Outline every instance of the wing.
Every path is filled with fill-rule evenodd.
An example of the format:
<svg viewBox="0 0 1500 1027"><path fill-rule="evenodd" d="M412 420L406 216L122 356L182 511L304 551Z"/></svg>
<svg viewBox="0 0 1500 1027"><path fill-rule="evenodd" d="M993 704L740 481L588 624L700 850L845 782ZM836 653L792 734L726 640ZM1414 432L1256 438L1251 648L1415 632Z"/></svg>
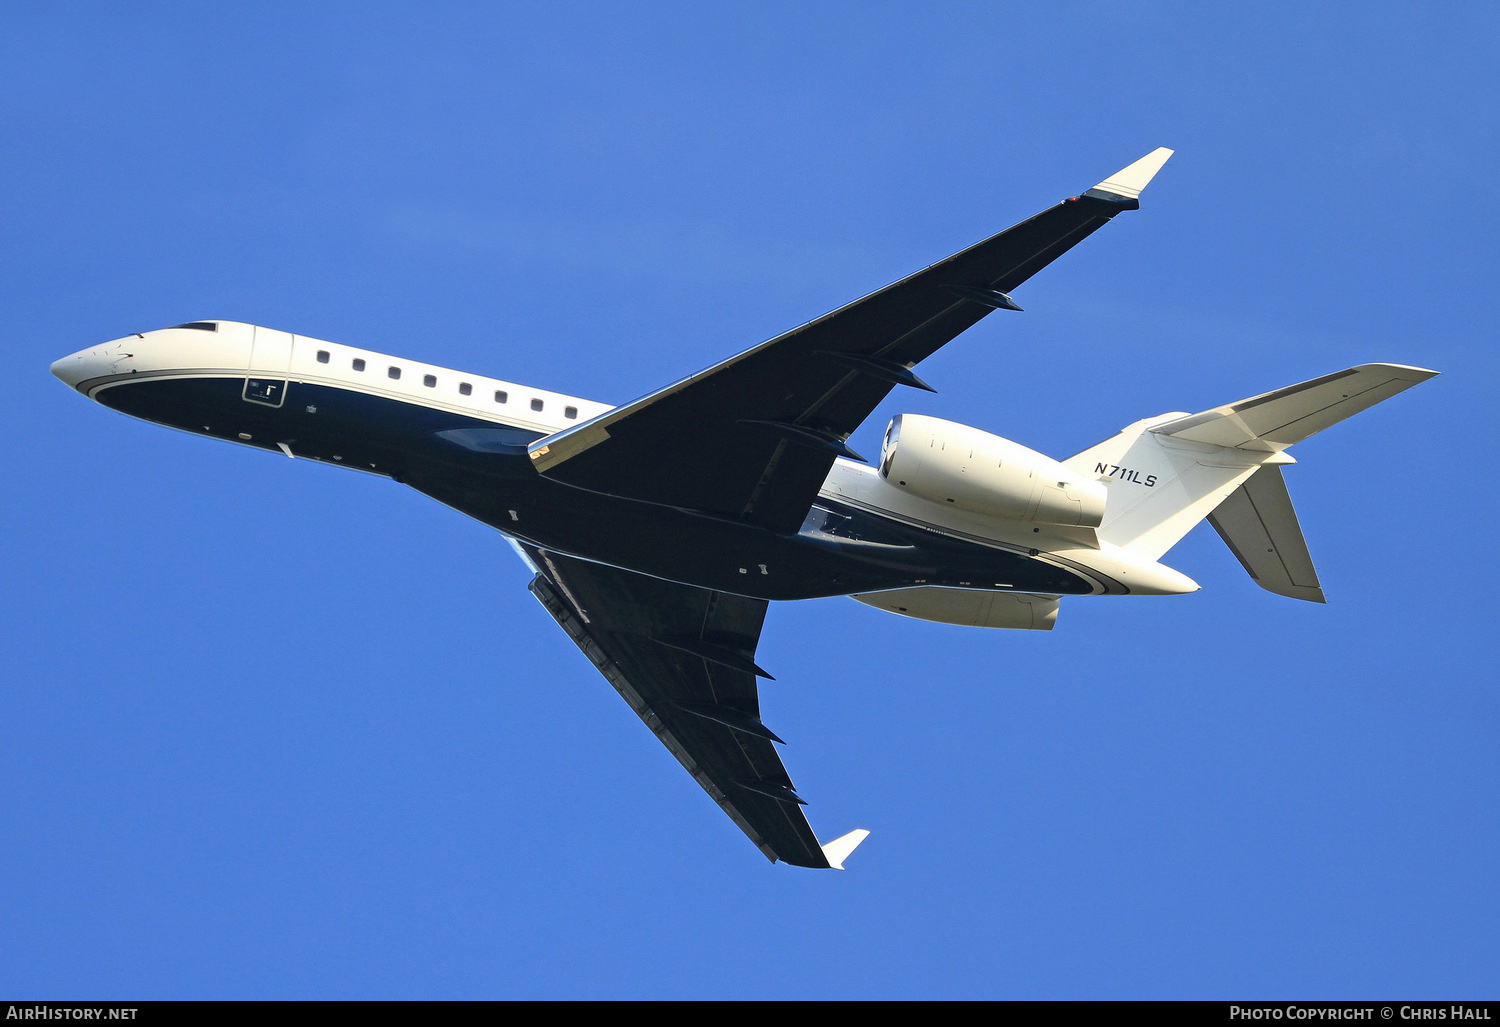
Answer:
<svg viewBox="0 0 1500 1027"><path fill-rule="evenodd" d="M854 456L844 441L897 383L927 388L910 368L996 308L1019 309L1006 294L1122 211L1139 207L1138 194L1173 152L1162 147L1087 191L913 275L698 374L571 429L537 441L530 448L534 467L551 478L591 490L746 520L780 533L796 532L836 456Z"/></svg>
<svg viewBox="0 0 1500 1027"><path fill-rule="evenodd" d="M769 859L807 867L837 867L852 846L847 835L823 848L814 836L773 743L781 741L760 722L756 676L767 676L754 665L754 655L768 603L669 582L523 545L525 556L538 572L530 590L651 730Z"/></svg>

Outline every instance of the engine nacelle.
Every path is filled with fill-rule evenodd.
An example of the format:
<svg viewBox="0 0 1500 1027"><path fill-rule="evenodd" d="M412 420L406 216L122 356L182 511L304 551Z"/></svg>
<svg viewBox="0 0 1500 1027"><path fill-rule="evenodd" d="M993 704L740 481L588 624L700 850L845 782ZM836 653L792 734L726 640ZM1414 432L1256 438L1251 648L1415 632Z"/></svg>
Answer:
<svg viewBox="0 0 1500 1027"><path fill-rule="evenodd" d="M901 414L891 420L882 448L879 473L889 484L933 502L990 515L1065 526L1096 527L1102 523L1107 492L1104 485L1020 444L971 427L923 415Z"/></svg>

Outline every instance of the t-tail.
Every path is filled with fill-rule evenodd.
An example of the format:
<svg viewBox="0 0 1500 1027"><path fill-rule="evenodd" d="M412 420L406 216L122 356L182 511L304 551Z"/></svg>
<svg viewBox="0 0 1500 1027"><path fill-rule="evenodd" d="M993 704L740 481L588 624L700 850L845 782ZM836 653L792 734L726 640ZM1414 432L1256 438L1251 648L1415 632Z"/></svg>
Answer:
<svg viewBox="0 0 1500 1027"><path fill-rule="evenodd" d="M1195 414L1171 413L1138 421L1107 440L1062 462L1070 469L1103 479L1108 493L1098 539L1156 561L1206 517L1258 585L1274 593L1319 603L1325 599L1281 472L1281 466L1296 462L1285 450L1317 432L1438 374L1433 370L1375 362Z"/></svg>

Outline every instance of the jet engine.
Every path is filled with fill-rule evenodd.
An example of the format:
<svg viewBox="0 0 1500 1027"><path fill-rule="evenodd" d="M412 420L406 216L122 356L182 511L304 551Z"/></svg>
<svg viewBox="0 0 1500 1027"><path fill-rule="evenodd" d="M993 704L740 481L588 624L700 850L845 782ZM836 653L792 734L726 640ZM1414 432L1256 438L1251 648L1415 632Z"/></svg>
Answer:
<svg viewBox="0 0 1500 1027"><path fill-rule="evenodd" d="M963 425L923 415L901 414L892 419L885 434L878 473L893 486L933 502L990 515L1065 526L1096 527L1102 522L1106 498L1105 485L1021 444Z"/></svg>

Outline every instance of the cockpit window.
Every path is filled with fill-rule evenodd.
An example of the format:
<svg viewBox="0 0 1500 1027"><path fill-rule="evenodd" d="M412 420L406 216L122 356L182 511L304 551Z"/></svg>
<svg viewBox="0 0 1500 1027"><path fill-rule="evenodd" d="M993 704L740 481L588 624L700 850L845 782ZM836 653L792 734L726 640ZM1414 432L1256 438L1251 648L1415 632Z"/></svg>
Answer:
<svg viewBox="0 0 1500 1027"><path fill-rule="evenodd" d="M173 327L183 329L192 329L217 332L218 328L218 323L209 321L195 321L181 324Z"/></svg>

